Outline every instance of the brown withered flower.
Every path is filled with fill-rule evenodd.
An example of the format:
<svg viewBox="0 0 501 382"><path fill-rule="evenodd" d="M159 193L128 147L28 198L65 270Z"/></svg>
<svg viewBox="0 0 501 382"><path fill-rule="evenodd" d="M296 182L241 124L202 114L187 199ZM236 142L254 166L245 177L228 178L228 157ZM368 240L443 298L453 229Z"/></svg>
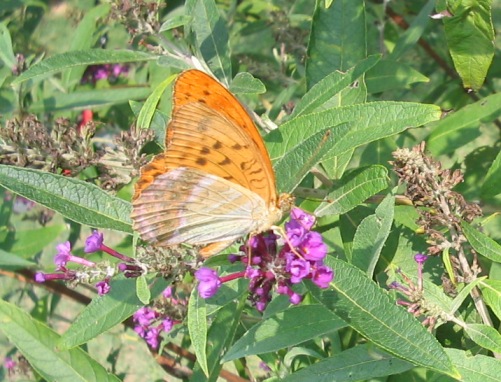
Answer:
<svg viewBox="0 0 501 382"><path fill-rule="evenodd" d="M451 248L458 251L465 239L460 224L462 220L469 222L482 215L480 207L474 203L468 203L460 193L453 191L453 187L463 181L463 176L460 170L441 169L441 164L425 154L425 142L410 149L397 149L393 154L395 159L392 163L395 172L398 176L401 183L406 183L407 187L405 194L416 206L426 207L417 209L420 215L418 223L429 237L428 241L431 245L428 249L429 254L433 255L441 253L445 248Z"/></svg>
<svg viewBox="0 0 501 382"><path fill-rule="evenodd" d="M92 121L80 126L71 123L66 119L58 118L50 128L44 125L34 116L28 116L21 119L13 119L6 121L5 126L0 128L0 163L22 167L32 168L73 177L77 176L85 169L92 166L96 166L100 172L94 182L104 188L110 190L116 190L128 183L139 173L139 169L147 162L146 156L140 152L142 148L147 142L154 140L154 134L151 130L132 127L129 131L121 132L120 136L113 140L96 145L94 137L96 126Z"/></svg>

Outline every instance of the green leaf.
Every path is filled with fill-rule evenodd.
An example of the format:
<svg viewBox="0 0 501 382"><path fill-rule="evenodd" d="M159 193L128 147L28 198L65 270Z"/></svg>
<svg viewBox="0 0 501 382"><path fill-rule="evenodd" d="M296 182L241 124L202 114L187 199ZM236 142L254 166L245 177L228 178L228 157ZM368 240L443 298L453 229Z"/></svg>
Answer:
<svg viewBox="0 0 501 382"><path fill-rule="evenodd" d="M148 287L147 280L145 276L146 275L142 275L136 278L136 291L138 299L140 300L143 305L146 305L150 303L151 297L151 293Z"/></svg>
<svg viewBox="0 0 501 382"><path fill-rule="evenodd" d="M229 49L229 34L227 28L227 24L220 14L214 0L188 0L185 5L186 9L186 13L193 16L192 21L189 26L194 33L196 45L204 60L217 78L221 79L226 86L232 77L231 72L231 65Z"/></svg>
<svg viewBox="0 0 501 382"><path fill-rule="evenodd" d="M149 128L156 110L159 101L165 90L176 77L176 75L172 75L168 77L158 85L147 99L143 105L137 119L137 126L141 128ZM165 131L165 124L163 127Z"/></svg>
<svg viewBox="0 0 501 382"><path fill-rule="evenodd" d="M467 0L457 1L448 1L448 11L453 15L443 19L447 42L454 65L463 82L463 86L477 91L481 88L493 59L494 53L494 30L492 22L491 7L492 0Z"/></svg>
<svg viewBox="0 0 501 382"><path fill-rule="evenodd" d="M160 148L164 149L165 145L165 139L166 127L170 119L168 115L163 112L159 110L156 110L153 115L149 125L149 128L155 132L155 142ZM141 103L133 101L129 102L132 111L137 117L141 111L142 107ZM144 125L139 125L139 121L138 123L139 127ZM140 123L145 123L144 121Z"/></svg>
<svg viewBox="0 0 501 382"><path fill-rule="evenodd" d="M105 368L98 363L80 348L64 351L57 348L59 335L40 322L34 319L14 305L0 299L0 329L9 340L11 344L17 348L28 361L31 366L47 381L70 382L80 381L84 382L99 381L120 381L117 377L107 372Z"/></svg>
<svg viewBox="0 0 501 382"><path fill-rule="evenodd" d="M374 102L334 108L322 112L303 115L286 122L277 129L269 133L265 138L270 156L273 162L277 180L277 189L282 192L290 192L299 182L314 164L311 158L315 157L318 150L329 150L324 159L334 157L367 143L402 132L408 128L421 125L439 118L441 112L437 106L423 104L400 102ZM310 158L302 158L306 154L302 152L306 148L311 150L308 154Z"/></svg>
<svg viewBox="0 0 501 382"><path fill-rule="evenodd" d="M331 290L321 291L315 287L309 288L313 295L323 304L344 320L354 329L380 348L406 361L458 378L459 376L441 346L432 334L427 331L415 318L392 301L388 294L367 278L365 274L357 268L333 257L329 257L327 263L335 272L335 277L331 284Z"/></svg>
<svg viewBox="0 0 501 382"><path fill-rule="evenodd" d="M372 166L367 168L361 169L352 173L340 180L340 185L333 191L328 194L325 199L329 201L321 203L315 211L315 216L320 217L328 215L339 215L349 211L388 186L388 172L386 168L382 166Z"/></svg>
<svg viewBox="0 0 501 382"><path fill-rule="evenodd" d="M486 349L491 351L495 353L501 353L501 334L495 329L493 327L482 324L468 324L463 328L469 337L476 343Z"/></svg>
<svg viewBox="0 0 501 382"><path fill-rule="evenodd" d="M14 80L12 84L18 84L31 79L41 79L64 70L83 65L108 64L130 62L138 62L155 60L159 57L150 54L136 51L122 50L87 49L89 50L72 51L52 56L34 65Z"/></svg>
<svg viewBox="0 0 501 382"><path fill-rule="evenodd" d="M499 187L499 179L501 179L501 151L500 151L491 165L488 170L483 183L481 187L481 194L483 198L492 198L497 195L501 194L501 187Z"/></svg>
<svg viewBox="0 0 501 382"><path fill-rule="evenodd" d="M14 254L5 251L0 248L0 268L5 269L14 269L29 268L37 265L36 263L26 260L23 258Z"/></svg>
<svg viewBox="0 0 501 382"><path fill-rule="evenodd" d="M389 193L375 210L375 214L369 216L364 219L357 228L353 242L352 256L351 263L366 273L369 278L372 278L376 264L379 259L381 252L390 232L393 221L394 214L395 196Z"/></svg>
<svg viewBox="0 0 501 382"><path fill-rule="evenodd" d="M56 94L48 98L32 103L29 108L30 112L35 113L45 113L64 110L79 110L88 109L97 110L100 108L128 102L131 100L144 99L151 93L150 87L120 87L122 88L100 89L85 91L80 91L67 94Z"/></svg>
<svg viewBox="0 0 501 382"><path fill-rule="evenodd" d="M207 333L208 331L206 317L206 309L205 300L199 296L197 288L193 288L189 301L187 317L187 323L191 341L198 363L206 376L209 376L207 357Z"/></svg>
<svg viewBox="0 0 501 382"><path fill-rule="evenodd" d="M451 306L449 307L447 312L451 315L453 315L460 307L466 299L470 294L471 290L484 280L485 280L487 276L483 276L483 277L478 278L469 283L461 289L460 293L456 296L452 302Z"/></svg>
<svg viewBox="0 0 501 382"><path fill-rule="evenodd" d="M111 288L109 293L105 295L95 297L91 302L79 315L61 338L59 344L62 348L67 349L75 347L85 343L103 333L128 318L144 305L137 297L136 288L136 281L122 276L114 278L111 282ZM151 295L155 298L169 285L169 281L161 278L156 278L151 284Z"/></svg>
<svg viewBox="0 0 501 382"><path fill-rule="evenodd" d="M327 309L321 305L303 305L290 308L266 319L255 325L249 330L237 341L233 345L224 356L222 361L225 362L251 355L272 352L285 348L296 345L311 339L316 338L335 331L345 326L346 323L333 314Z"/></svg>
<svg viewBox="0 0 501 382"><path fill-rule="evenodd" d="M444 349L445 350L450 359L461 375L461 381L470 382L475 382L479 381L486 382L498 382L501 374L501 364L497 358L478 354L473 357L469 352L451 348Z"/></svg>
<svg viewBox="0 0 501 382"><path fill-rule="evenodd" d="M192 67L188 62L177 56L165 55L164 56L160 56L157 63L159 66L168 68L170 70L176 69L180 71L193 68Z"/></svg>
<svg viewBox="0 0 501 382"><path fill-rule="evenodd" d="M493 261L497 262L501 262L501 245L496 242L483 233L474 228L469 224L462 220L461 226L466 237L471 246L479 253L484 256Z"/></svg>
<svg viewBox="0 0 501 382"><path fill-rule="evenodd" d="M291 191L296 187L307 174L311 168L323 159L332 149L339 137L350 128L350 125L345 123L332 128L328 128L313 135L306 137L302 140L297 142L297 146L275 161L274 166L277 182L279 182L279 189ZM302 131L299 135L308 135L308 131Z"/></svg>
<svg viewBox="0 0 501 382"><path fill-rule="evenodd" d="M49 208L78 223L97 228L107 228L125 232L132 233L130 214L130 203L110 195L95 185L79 180L36 170L4 165L0 165L0 184L6 188L14 192Z"/></svg>
<svg viewBox="0 0 501 382"><path fill-rule="evenodd" d="M420 82L429 82L429 78L423 75L409 65L394 61L382 60L376 66L369 71L366 76L366 82L369 93L378 93L390 90L409 88L412 84Z"/></svg>
<svg viewBox="0 0 501 382"><path fill-rule="evenodd" d="M251 74L247 72L239 72L232 81L230 87L230 91L235 94L244 94L248 93L253 94L262 94L266 92L266 88L262 82Z"/></svg>
<svg viewBox="0 0 501 382"><path fill-rule="evenodd" d="M296 117L303 114L307 114L314 111L320 107L343 89L349 86L358 78L374 66L380 60L380 56L373 55L358 63L355 67L351 68L345 73L334 71L322 79L311 88L302 98L295 107L290 117L291 118Z"/></svg>
<svg viewBox="0 0 501 382"><path fill-rule="evenodd" d="M169 30L183 26L192 21L192 17L188 15L178 15L173 17L169 17L160 27L159 32L163 32Z"/></svg>
<svg viewBox="0 0 501 382"><path fill-rule="evenodd" d="M240 328L240 318L242 311L246 305L247 295L241 295L238 301L234 301L224 309L219 310L213 320L208 333L207 341L210 345L210 349L208 352L208 379L202 373L201 368L197 367L195 369L193 375L190 379L193 381L217 381L224 363L221 362L221 356L234 341L237 332Z"/></svg>
<svg viewBox="0 0 501 382"><path fill-rule="evenodd" d="M370 380L404 372L414 367L413 365L390 355L376 348L366 345L359 345L343 351L292 374L285 377L282 382L294 382L313 381L318 382Z"/></svg>
<svg viewBox="0 0 501 382"><path fill-rule="evenodd" d="M392 51L388 56L388 60L396 61L402 57L407 51L415 46L427 27L431 20L430 15L432 13L435 6L435 0L429 0L421 9L418 15L414 17L412 23L407 30L401 34Z"/></svg>
<svg viewBox="0 0 501 382"><path fill-rule="evenodd" d="M17 66L17 62L12 46L12 41L10 33L5 23L3 21L0 25L0 60L3 61L4 65L11 69L15 68Z"/></svg>
<svg viewBox="0 0 501 382"><path fill-rule="evenodd" d="M492 310L499 320L501 317L501 280L494 280L488 279L481 282L480 285L482 291L482 295L486 303Z"/></svg>
<svg viewBox="0 0 501 382"><path fill-rule="evenodd" d="M428 139L427 148L434 156L451 153L457 149L462 147L471 141L480 134L478 127L480 123L487 123L493 121L501 115L501 109L499 106L501 103L501 93L497 93L486 97L455 112L450 114L435 125Z"/></svg>
<svg viewBox="0 0 501 382"><path fill-rule="evenodd" d="M13 253L21 254L25 258L33 257L44 249L48 245L54 242L63 231L67 230L67 226L62 224L58 224L39 228L27 230L17 230L15 234L15 242L10 250Z"/></svg>
<svg viewBox="0 0 501 382"><path fill-rule="evenodd" d="M76 51L89 49L94 45L96 37L95 38L98 25L98 20L109 14L111 8L109 4L101 4L86 11L84 14L71 38L71 43L69 51ZM81 79L86 68L82 66L69 69L64 74L62 78L62 83L65 88L72 84L77 84Z"/></svg>
<svg viewBox="0 0 501 382"><path fill-rule="evenodd" d="M337 0L328 8L324 7L324 1L317 0L313 17L307 53L306 70L307 89L311 89L319 81L335 70L345 71L360 61L366 58L366 29L365 8L363 0Z"/></svg>

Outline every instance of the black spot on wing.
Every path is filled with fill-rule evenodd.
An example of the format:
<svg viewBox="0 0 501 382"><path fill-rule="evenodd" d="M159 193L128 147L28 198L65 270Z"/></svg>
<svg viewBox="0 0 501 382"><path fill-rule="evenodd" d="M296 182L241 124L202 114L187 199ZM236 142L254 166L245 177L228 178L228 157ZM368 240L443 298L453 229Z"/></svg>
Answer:
<svg viewBox="0 0 501 382"><path fill-rule="evenodd" d="M217 164L221 165L229 165L231 162L229 158L225 156L225 159Z"/></svg>
<svg viewBox="0 0 501 382"><path fill-rule="evenodd" d="M207 160L203 158L197 158L196 163L201 166L205 166L207 164Z"/></svg>

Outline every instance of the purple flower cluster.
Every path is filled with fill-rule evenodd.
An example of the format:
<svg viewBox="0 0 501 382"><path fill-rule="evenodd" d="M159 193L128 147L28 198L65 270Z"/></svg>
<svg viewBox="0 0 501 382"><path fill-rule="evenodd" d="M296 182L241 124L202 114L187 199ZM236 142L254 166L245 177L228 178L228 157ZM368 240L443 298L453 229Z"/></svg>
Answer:
<svg viewBox="0 0 501 382"><path fill-rule="evenodd" d="M311 230L315 222L315 217L298 208L293 208L291 212L291 219L285 224L286 242L279 250L278 245L278 236L271 232L253 236L246 245L240 249L247 255L242 256L230 255L230 262L241 261L248 265L245 271L221 277L214 270L207 268L201 268L194 275L199 280L198 290L201 297L206 298L213 296L217 291L222 283L241 277L246 277L250 279L250 299L259 311L263 311L271 299L272 291L289 296L289 301L293 304L299 304L303 298L290 287L308 278L320 288L327 288L334 277L334 271L323 263L328 249L320 233Z"/></svg>
<svg viewBox="0 0 501 382"><path fill-rule="evenodd" d="M140 337L144 338L150 347L154 349L158 348L160 341L160 335L171 331L174 325L180 323L167 315L166 310L168 309L162 309L162 306L188 305L186 300L173 298L173 288L170 286L164 290L161 298L165 299L165 304L157 303L158 308L144 307L140 308L133 316L133 320L135 324L134 330Z"/></svg>
<svg viewBox="0 0 501 382"><path fill-rule="evenodd" d="M111 82L115 82L120 75L126 75L129 69L127 65L117 64L102 64L98 65L91 65L87 67L83 75L81 82L84 83L95 83L100 80L107 80Z"/></svg>
<svg viewBox="0 0 501 382"><path fill-rule="evenodd" d="M71 244L68 240L67 242L56 245L57 253L54 259L56 266L56 273L49 273L37 272L34 279L39 283L54 280L62 280L74 283L81 282L86 283L98 281L95 285L99 295L107 294L110 290L110 280L116 273L115 269L107 264L98 264L81 257L71 254ZM135 262L135 260L116 251L103 244L103 234L95 230L86 240L84 250L85 253L90 253L102 251L122 261L117 267L119 271L123 272L126 277L137 277L142 274L142 269ZM82 267L79 271L67 268L67 263L73 263Z"/></svg>
<svg viewBox="0 0 501 382"><path fill-rule="evenodd" d="M152 308L146 306L139 309L133 316L133 320L135 324L134 331L147 342L150 347L156 349L158 348L160 341L160 335L164 332L168 332L172 329L175 322L169 317L162 317L162 314Z"/></svg>

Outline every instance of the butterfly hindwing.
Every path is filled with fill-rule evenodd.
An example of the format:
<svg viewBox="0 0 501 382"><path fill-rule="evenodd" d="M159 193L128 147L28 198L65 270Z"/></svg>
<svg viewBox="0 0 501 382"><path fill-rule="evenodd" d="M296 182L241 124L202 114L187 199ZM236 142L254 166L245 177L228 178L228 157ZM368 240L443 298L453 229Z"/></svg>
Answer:
<svg viewBox="0 0 501 382"><path fill-rule="evenodd" d="M263 199L244 188L234 184L219 177L204 173L195 169L181 167L156 177L152 184L142 192L139 198L135 200L132 216L134 223L134 228L142 234L143 239L161 246L175 245L180 243L197 244L206 244L222 241L233 241L256 229L260 223L258 217L267 216L267 208Z"/></svg>

